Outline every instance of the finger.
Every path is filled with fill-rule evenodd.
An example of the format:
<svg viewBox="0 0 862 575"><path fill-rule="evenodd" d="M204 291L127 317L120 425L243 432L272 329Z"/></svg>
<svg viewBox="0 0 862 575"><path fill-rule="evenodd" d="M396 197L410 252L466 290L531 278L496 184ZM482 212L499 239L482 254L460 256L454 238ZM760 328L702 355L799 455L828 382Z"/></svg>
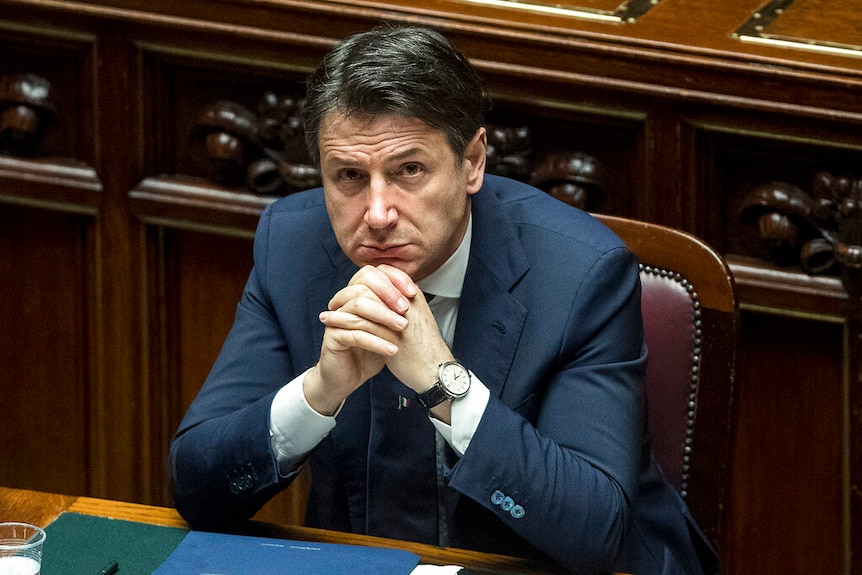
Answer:
<svg viewBox="0 0 862 575"><path fill-rule="evenodd" d="M409 275L403 271L387 264L381 264L376 268L385 274L393 285L405 296L409 298L415 297L420 291L418 287Z"/></svg>
<svg viewBox="0 0 862 575"><path fill-rule="evenodd" d="M409 319L392 311L378 302L374 303L361 300L353 300L337 310L326 310L320 313L319 318L321 322L328 327L334 327L351 330L365 331L394 341L395 334L402 332L409 326Z"/></svg>
<svg viewBox="0 0 862 575"><path fill-rule="evenodd" d="M379 268L371 266L365 266L352 277L349 285L364 285L369 289L384 303L394 311L401 313L405 313L409 307L409 303L407 298L400 288L394 284L389 275ZM404 284L403 277L398 282Z"/></svg>
<svg viewBox="0 0 862 575"><path fill-rule="evenodd" d="M385 338L368 331L345 328L327 324L327 320L331 318L331 312L324 312L321 316L321 320L327 328L325 338L329 347L335 352L359 349L386 357L394 356L399 350L398 346Z"/></svg>
<svg viewBox="0 0 862 575"><path fill-rule="evenodd" d="M363 298L371 302L376 302L380 304L384 307L388 308L377 295L367 285L360 283L353 283L338 291L329 302L327 306L329 310L335 310L343 307L352 301L361 299Z"/></svg>

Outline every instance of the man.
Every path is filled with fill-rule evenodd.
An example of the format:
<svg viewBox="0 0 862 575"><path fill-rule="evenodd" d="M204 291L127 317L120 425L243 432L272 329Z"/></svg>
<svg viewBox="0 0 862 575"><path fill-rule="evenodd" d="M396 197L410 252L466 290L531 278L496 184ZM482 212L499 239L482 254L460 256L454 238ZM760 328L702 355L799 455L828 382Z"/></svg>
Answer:
<svg viewBox="0 0 862 575"><path fill-rule="evenodd" d="M309 463L313 477L306 522L321 527L552 560L570 572L701 573L695 547L708 549L678 496L651 461L645 426L643 379L645 364L637 263L621 241L593 218L524 184L484 174L487 141L483 120L485 95L474 69L440 34L420 28L385 28L354 36L337 45L310 79L303 117L310 151L322 170L323 188L283 198L263 212L255 240L255 262L232 329L210 375L181 424L171 448L176 507L195 527L216 528L250 516Z"/></svg>

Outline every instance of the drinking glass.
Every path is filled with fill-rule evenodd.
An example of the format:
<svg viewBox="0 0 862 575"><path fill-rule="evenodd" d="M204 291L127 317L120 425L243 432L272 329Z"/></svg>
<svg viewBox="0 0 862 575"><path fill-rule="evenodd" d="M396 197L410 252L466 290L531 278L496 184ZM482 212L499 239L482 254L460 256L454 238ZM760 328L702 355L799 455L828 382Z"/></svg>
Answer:
<svg viewBox="0 0 862 575"><path fill-rule="evenodd" d="M45 531L34 525L18 522L2 522L0 526L0 575L39 575L41 568L42 547L46 537Z"/></svg>

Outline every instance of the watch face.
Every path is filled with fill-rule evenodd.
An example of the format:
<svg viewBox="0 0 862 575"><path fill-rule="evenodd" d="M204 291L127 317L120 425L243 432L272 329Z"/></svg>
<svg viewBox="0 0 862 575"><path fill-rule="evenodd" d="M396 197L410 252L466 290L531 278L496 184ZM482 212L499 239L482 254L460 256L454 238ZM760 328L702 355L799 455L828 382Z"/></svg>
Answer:
<svg viewBox="0 0 862 575"><path fill-rule="evenodd" d="M442 366L440 373L440 381L450 395L456 397L460 397L466 394L470 386L470 376L468 371L461 365L453 361Z"/></svg>

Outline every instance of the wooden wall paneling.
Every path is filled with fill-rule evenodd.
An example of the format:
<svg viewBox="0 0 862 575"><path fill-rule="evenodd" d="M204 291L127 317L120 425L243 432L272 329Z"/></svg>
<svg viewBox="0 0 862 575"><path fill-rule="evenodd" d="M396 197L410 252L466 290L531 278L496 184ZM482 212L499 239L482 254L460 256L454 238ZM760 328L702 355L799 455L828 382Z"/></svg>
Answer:
<svg viewBox="0 0 862 575"><path fill-rule="evenodd" d="M181 415L178 411L182 408L182 388L177 383L175 375L180 364L178 349L170 345L174 339L171 321L175 321L172 292L168 279L174 276L175 259L169 256L163 227L146 226L145 237L146 245L145 286L143 307L148 328L146 351L144 358L146 375L149 382L147 400L151 408L146 432L153 446L151 457L141 462L152 482L149 501L153 505L171 506L169 484L168 447Z"/></svg>
<svg viewBox="0 0 862 575"><path fill-rule="evenodd" d="M46 89L51 110L43 124L44 132L38 142L38 147L26 155L68 162L71 158L87 165L93 165L94 152L93 127L94 72L93 65L94 36L86 34L58 31L47 33L12 29L4 31L0 40L0 77L9 78L24 74L33 74L47 81Z"/></svg>
<svg viewBox="0 0 862 575"><path fill-rule="evenodd" d="M8 203L85 215L96 215L101 203L102 187L94 168L75 162L69 162L62 160L22 160L6 156L0 156L0 201Z"/></svg>
<svg viewBox="0 0 862 575"><path fill-rule="evenodd" d="M843 509L846 525L849 530L847 536L849 540L845 548L845 559L850 565L849 573L862 573L862 555L859 551L862 547L862 460L859 456L859 451L862 444L862 300L858 300L847 325L847 356L848 378L847 409L849 413L848 445L845 449L845 456L848 461L848 474L845 487L847 498Z"/></svg>
<svg viewBox="0 0 862 575"><path fill-rule="evenodd" d="M758 239L756 227L741 216L741 211L749 194L758 186L772 182L782 182L794 185L810 193L815 176L823 170L835 174L852 173L862 160L862 147L846 147L833 142L821 142L817 144L768 139L760 136L738 136L714 134L717 139L714 156L722 176L722 186L729 211L725 236L722 240L728 253L757 257L765 261L770 260L766 244Z"/></svg>
<svg viewBox="0 0 862 575"><path fill-rule="evenodd" d="M819 427L820 433L796 436L792 445L797 449L825 449L812 460L801 459L793 464L805 467L821 465L819 473L828 473L830 466L822 466L823 456L834 459L839 448L842 460L840 470L831 465L832 475L811 483L808 468L801 473L788 471L787 448L777 444L759 451L764 463L754 466L753 458L740 455L731 481L742 490L731 497L735 502L731 515L736 528L753 535L758 529L757 549L766 548L770 553L757 555L752 567L746 553L754 545L742 535L735 537L730 555L736 573L758 572L756 566L787 564L784 549L806 548L814 556L802 559L792 573L804 573L822 558L842 567L835 572L856 574L860 572L859 542L862 535L862 515L859 511L860 460L859 456L862 403L860 392L862 347L860 347L859 302L850 300L837 277L804 275L784 267L762 264L758 259L731 256L731 262L741 300L754 319L754 337L758 344L751 351L750 365L761 361L750 377L739 375L750 391L741 390L740 407L748 406L740 424L737 452L751 454L750 445L764 445L777 439L760 437L769 430L769 419L757 410L758 400L755 396L765 383L774 386L787 382L786 395L795 396L805 390L795 410L808 408L805 394L819 394L821 386L835 401L836 389L841 389L841 400L827 405L818 397L819 410L812 410L806 423ZM749 501L769 499L773 490L764 478L773 473L769 466L779 460L787 474L769 479L779 483L782 493L794 492L792 506L786 506L783 498L772 507L758 503L756 516L748 507ZM794 527L790 532L765 528L791 521ZM814 527L803 529L795 526L806 525L808 515L823 515L814 519ZM798 355L788 359L781 347L787 344L789 339L791 351ZM816 508L823 501L830 506L823 509ZM832 528L826 535L817 529ZM781 371L769 371L774 364ZM799 415L793 413L794 421L799 422ZM818 446L817 441L832 442ZM833 505L840 500L840 509ZM811 540L822 546L810 545Z"/></svg>
<svg viewBox="0 0 862 575"><path fill-rule="evenodd" d="M178 174L210 179L215 175L196 161L191 134L209 108L220 102L233 102L252 115L257 115L260 101L269 90L277 94L302 94L305 74L283 70L258 68L229 61L191 59L187 56L158 51L154 46L148 46L144 53L147 76L145 85L144 128L146 163L150 174ZM241 179L224 184L226 188L245 191L245 180Z"/></svg>
<svg viewBox="0 0 862 575"><path fill-rule="evenodd" d="M714 156L711 152L710 139L702 137L702 131L692 117L693 109L689 106L681 106L678 129L679 133L680 192L689 207L687 211L690 219L687 225L679 226L702 238L708 238L711 245L721 253L725 253L722 243L724 224L727 218L727 208L724 202L715 200L722 196L713 188L718 180Z"/></svg>
<svg viewBox="0 0 862 575"><path fill-rule="evenodd" d="M171 504L167 470L169 443L183 415L208 374L232 323L247 275L251 268L251 241L244 238L151 226L150 233L159 263L151 271L160 270L158 288L152 292L150 305L159 324L158 333L163 335L151 358L157 364L154 371L160 374L154 401L163 408L154 439L157 446L151 463L157 487L154 497L162 506Z"/></svg>
<svg viewBox="0 0 862 575"><path fill-rule="evenodd" d="M596 114L563 110L537 111L530 112L529 108L515 109L501 102L489 119L489 127L524 127L529 133L532 141L528 160L529 172L525 178L513 173L507 175L537 184L537 178L549 163L559 162L577 155L583 155L595 160L596 170L588 176L595 180L596 191L586 209L609 213L630 213L636 209L637 199L642 196L643 180L637 177L644 164L643 149L643 123L637 120L615 118ZM496 166L491 165L488 171L500 174ZM619 168L632 165L633 170Z"/></svg>
<svg viewBox="0 0 862 575"><path fill-rule="evenodd" d="M779 62L770 61L771 68L756 59L750 62L732 57L723 60L719 54L691 55L684 49L663 51L659 45L630 45L587 41L577 37L510 34L500 29L487 35L454 29L445 31L460 43L481 69L501 70L513 77L523 76L554 80L584 89L610 90L629 98L645 98L674 99L700 105L716 103L732 108L765 112L771 110L792 116L808 116L819 115L825 119L859 121L862 107L862 95L858 89L862 82L856 73L825 74L821 68L780 71ZM684 16L694 32L699 26Z"/></svg>
<svg viewBox="0 0 862 575"><path fill-rule="evenodd" d="M171 384L181 390L181 404L174 414L184 414L209 372L234 320L236 309L252 265L252 241L248 238L240 238L190 231L165 229L164 233L168 240L166 248L171 262L166 288L169 334L172 341L167 347L175 351L176 357L170 367L175 376ZM179 425L179 419L174 419L174 428Z"/></svg>
<svg viewBox="0 0 862 575"><path fill-rule="evenodd" d="M89 450L95 418L93 390L88 385L92 366L89 357L97 343L91 313L96 304L93 291L99 273L93 254L95 219L102 201L102 185L93 166L92 112L87 112L93 91L93 37L64 33L54 35L12 29L0 37L0 75L5 81L7 114L12 101L25 105L34 116L19 108L16 118L39 120L34 131L4 132L0 162L0 235L4 283L2 348L0 392L3 396L3 451L0 480L6 484L31 485L50 491L78 493L89 491L94 474ZM11 86L26 76L31 87L35 76L45 97L34 101L25 99L10 100ZM21 128L34 126L25 121Z"/></svg>
<svg viewBox="0 0 862 575"><path fill-rule="evenodd" d="M739 416L732 483L728 556L730 573L768 572L805 573L817 570L852 574L851 550L860 528L860 518L851 516L853 474L858 472L849 455L860 449L850 431L854 372L847 370L858 353L851 345L854 307L836 277L810 277L800 270L798 259L781 266L763 264L771 259L767 244L758 237L757 223L744 219L741 210L753 188L772 181L790 182L809 192L817 172L851 173L859 164L859 136L823 123L815 126L804 120L789 121L769 115L742 114L717 121L707 115L691 120L699 129L698 141L708 159L704 175L715 179L704 183L703 192L714 195L721 209L714 214L719 223L701 228L711 231L710 241L730 256L743 307L742 338L737 375ZM757 553L746 552L755 537Z"/></svg>
<svg viewBox="0 0 862 575"><path fill-rule="evenodd" d="M101 203L102 187L93 165L94 151L93 128L93 37L82 34L61 33L51 34L25 32L13 29L4 31L0 40L0 71L5 93L2 97L6 110L14 100L28 107L35 117L32 133L28 136L4 134L0 147L0 175L6 182L0 186L2 201L86 214L95 214ZM31 106L26 99L14 94L12 87L26 77L37 79L46 94L37 105Z"/></svg>
<svg viewBox="0 0 862 575"><path fill-rule="evenodd" d="M861 124L832 122L821 119L789 119L779 114L720 108L716 106L687 106L681 118L693 139L687 153L683 147L682 159L699 175L693 184L693 192L701 206L696 210L697 216L689 229L705 239L725 254L746 255L767 260L763 244L756 239L756 229L743 223L739 213L746 197L756 186L773 181L788 182L809 190L816 174L823 170L838 174L853 174L862 159L862 133L858 130ZM693 158L691 150L697 151Z"/></svg>
<svg viewBox="0 0 862 575"><path fill-rule="evenodd" d="M696 207L695 200L698 196L684 195L683 180L683 171L687 166L681 161L682 145L682 128L676 102L652 99L647 120L646 141L647 152L645 177L648 193L643 195L645 203L643 211L636 216L642 219L681 229L692 229Z"/></svg>
<svg viewBox="0 0 862 575"><path fill-rule="evenodd" d="M847 400L849 380L842 368L846 361L846 328L842 321L826 317L795 317L746 310L742 316L742 353L739 358L738 396L739 411L733 475L731 479L731 521L727 541L728 573L852 573L848 560L851 552L848 485L846 481L849 449Z"/></svg>
<svg viewBox="0 0 862 575"><path fill-rule="evenodd" d="M645 92L628 92L610 89L614 84L589 76L569 72L562 68L549 70L536 67L503 66L480 58L476 63L496 102L490 118L517 118L534 110L524 123L533 124L534 138L546 151L535 155L539 157L560 150L576 150L594 154L606 168L609 202L596 210L648 220L684 229L692 229L697 191L693 188L682 189L680 183L687 165L680 161L680 155L691 150L682 145L682 130L678 100L660 98ZM555 121L543 128L541 117L554 114ZM678 197L687 191L689 199L683 200Z"/></svg>
<svg viewBox="0 0 862 575"><path fill-rule="evenodd" d="M136 263L130 255L135 249L135 229L121 207L125 193L122 178L134 177L133 150L132 128L127 111L131 108L128 51L124 39L98 40L92 32L64 27L45 31L13 27L10 34L4 34L4 54L10 54L4 74L37 73L50 83L54 114L43 139L31 150L5 149L6 153L37 156L29 160L3 159L5 179L1 194L7 202L95 215L85 251L91 264L87 276L86 315L79 319L86 328L86 347L78 349L85 376L79 383L87 402L79 412L85 432L76 437L82 443L87 466L86 485L75 485L75 491L125 498L145 497L149 478L141 475L136 454L147 454L146 436L137 434L146 418L147 403L140 401L141 380L135 380L143 365L135 361L139 349L133 336L139 325L133 319L137 307L129 302L129 294L138 292Z"/></svg>
<svg viewBox="0 0 862 575"><path fill-rule="evenodd" d="M849 499L844 510L846 521L850 530L847 551L850 555L850 573L862 573L862 555L859 551L862 547L862 457L858 457L862 444L862 302L857 302L855 310L848 323L849 373L848 382L849 392L847 397L849 416L849 446L845 455L849 460L849 473L847 489Z"/></svg>
<svg viewBox="0 0 862 575"><path fill-rule="evenodd" d="M488 115L489 122L502 125L523 125L531 128L534 150L531 157L537 165L553 153L562 151L586 153L596 158L603 168L603 178L607 183L606 202L589 209L633 217L643 216L648 210L650 162L647 132L648 128L649 100L582 83L562 72L555 74L537 67L521 68L483 60L473 60L490 91L492 107Z"/></svg>
<svg viewBox="0 0 862 575"><path fill-rule="evenodd" d="M91 359L93 364L90 383L96 406L91 453L94 476L90 490L93 495L125 500L146 501L151 498L153 481L146 464L154 450L149 434L140 432L149 428L151 409L147 358L149 345L147 314L142 302L146 301L146 236L144 228L128 209L128 191L140 177L137 131L140 101L135 96L140 74L136 50L124 37L122 27L103 29L97 43L95 80L97 105L94 117L96 148L95 166L102 180L104 199L96 225L95 256L100 267L95 288L97 300L92 319L98 325L97 344Z"/></svg>
<svg viewBox="0 0 862 575"><path fill-rule="evenodd" d="M233 192L197 178L178 176L160 176L144 179L129 191L130 209L141 221L149 225L203 231L238 236L248 236L254 232L261 210L273 199L246 192Z"/></svg>
<svg viewBox="0 0 862 575"><path fill-rule="evenodd" d="M0 324L2 328L0 356L0 482L6 485L71 494L87 490L91 472L87 441L91 414L87 385L88 367L86 360L88 347L91 343L87 316L91 302L89 290L93 267L89 246L92 229L92 218L6 204L0 204L0 287Z"/></svg>

